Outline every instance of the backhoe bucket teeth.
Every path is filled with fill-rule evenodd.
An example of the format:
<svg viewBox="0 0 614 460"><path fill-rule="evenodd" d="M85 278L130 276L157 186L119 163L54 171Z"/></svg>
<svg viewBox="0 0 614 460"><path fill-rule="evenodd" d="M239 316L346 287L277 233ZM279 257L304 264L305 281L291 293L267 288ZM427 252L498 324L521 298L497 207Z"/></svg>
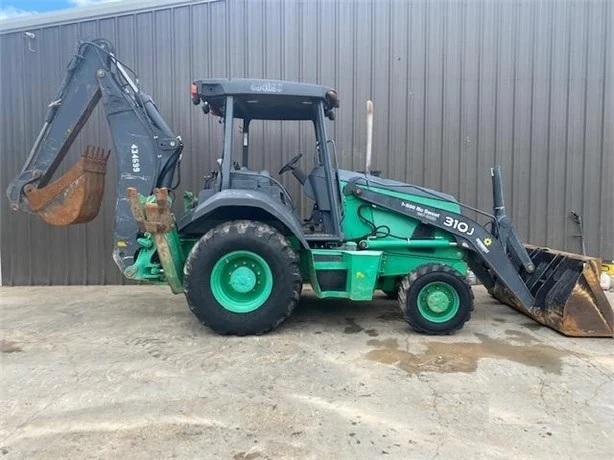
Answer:
<svg viewBox="0 0 614 460"><path fill-rule="evenodd" d="M520 274L535 299L533 308L527 309L503 286L497 282L490 292L498 300L518 310L539 322L567 336L610 337L614 336L614 316L612 308L600 287L601 260L580 255L526 245L525 246L535 266L535 272Z"/></svg>
<svg viewBox="0 0 614 460"><path fill-rule="evenodd" d="M36 188L31 185L26 187L25 191L30 209L47 223L56 226L63 226L88 222L95 218L99 211L104 191L104 181L107 162L110 152L97 147L89 146L75 165L59 178L50 184L41 188Z"/></svg>

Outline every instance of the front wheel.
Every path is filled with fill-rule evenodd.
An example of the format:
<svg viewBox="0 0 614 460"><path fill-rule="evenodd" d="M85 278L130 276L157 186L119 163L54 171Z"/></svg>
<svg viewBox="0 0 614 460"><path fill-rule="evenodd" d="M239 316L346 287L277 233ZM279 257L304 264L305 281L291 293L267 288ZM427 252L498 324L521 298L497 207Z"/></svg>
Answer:
<svg viewBox="0 0 614 460"><path fill-rule="evenodd" d="M399 289L399 303L408 324L417 332L436 335L449 334L462 328L470 318L473 307L473 295L470 287L460 273L448 266L439 264L430 264L419 267L402 280Z"/></svg>
<svg viewBox="0 0 614 460"><path fill-rule="evenodd" d="M220 334L248 335L264 333L276 327L289 316L298 302L302 283L298 258L283 235L271 226L255 221L233 221L222 224L211 230L200 239L191 250L184 268L184 288L190 308L203 324Z"/></svg>

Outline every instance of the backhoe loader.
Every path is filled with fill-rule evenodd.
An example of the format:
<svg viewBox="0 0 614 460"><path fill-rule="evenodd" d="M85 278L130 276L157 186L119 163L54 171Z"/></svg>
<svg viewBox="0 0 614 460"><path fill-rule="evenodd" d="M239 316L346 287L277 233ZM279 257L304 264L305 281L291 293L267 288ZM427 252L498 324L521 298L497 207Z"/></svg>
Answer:
<svg viewBox="0 0 614 460"><path fill-rule="evenodd" d="M217 169L207 176L202 191L184 194L184 215L177 220L173 211L176 179L184 142L163 119L151 97L140 88L135 74L116 57L112 44L103 39L80 41L55 100L51 102L44 124L23 167L6 192L12 209L36 214L50 225L62 226L89 222L97 215L103 195L106 164L110 152L97 147L88 147L77 164L54 182L53 175L97 103L102 100L117 157L118 175L113 257L119 269L129 279L170 285L172 292L185 294L190 309L203 324L220 334L260 334L274 329L291 314L298 302L303 283L309 283L317 297L370 301L379 289L397 298L405 319L415 331L430 334L449 334L461 328L471 317L474 296L464 278L470 268L494 297L559 332L573 336L612 336L612 310L599 286L600 260L522 244L505 210L500 168L492 167L494 213L481 212L457 201L454 197L437 191L384 178L369 173L341 170L337 164L334 141L327 134L326 119L333 120L340 103L336 90L325 86L285 81L246 79L203 79L191 83L191 100L208 116L218 117L224 139ZM271 121L308 121L315 139L314 166L307 172L300 168L301 153L280 168L278 174L291 173L313 205L309 219L301 219L293 198L277 176L250 168L250 122ZM467 215L468 209L489 219L489 229ZM232 139L241 123L240 149Z"/></svg>

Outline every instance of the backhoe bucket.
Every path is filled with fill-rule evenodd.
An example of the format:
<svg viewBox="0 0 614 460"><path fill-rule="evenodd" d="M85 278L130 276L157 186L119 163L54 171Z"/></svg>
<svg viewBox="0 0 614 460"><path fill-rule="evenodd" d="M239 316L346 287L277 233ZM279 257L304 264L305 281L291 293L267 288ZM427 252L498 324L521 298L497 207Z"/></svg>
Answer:
<svg viewBox="0 0 614 460"><path fill-rule="evenodd" d="M539 322L567 336L610 337L614 336L614 316L612 308L600 286L601 261L599 259L527 245L524 245L535 267L534 272L520 274L535 299L533 308L527 309L499 282L489 291L496 299L518 310Z"/></svg>
<svg viewBox="0 0 614 460"><path fill-rule="evenodd" d="M63 226L88 222L95 218L99 211L104 191L104 180L107 162L110 152L97 147L89 146L74 166L54 182L42 188L37 188L31 185L26 187L25 191L30 209L47 223L56 226Z"/></svg>

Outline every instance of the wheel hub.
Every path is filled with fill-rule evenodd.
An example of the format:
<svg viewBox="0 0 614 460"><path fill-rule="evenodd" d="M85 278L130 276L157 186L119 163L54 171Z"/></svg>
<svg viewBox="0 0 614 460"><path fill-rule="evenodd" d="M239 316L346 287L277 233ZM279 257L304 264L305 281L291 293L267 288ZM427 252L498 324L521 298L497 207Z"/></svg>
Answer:
<svg viewBox="0 0 614 460"><path fill-rule="evenodd" d="M256 285L256 274L249 268L245 266L240 266L230 274L230 284L233 289L239 293L246 293L252 290Z"/></svg>
<svg viewBox="0 0 614 460"><path fill-rule="evenodd" d="M440 291L436 291L428 294L427 301L428 307L433 311L437 313L441 313L447 310L449 306L450 302L446 294Z"/></svg>
<svg viewBox="0 0 614 460"><path fill-rule="evenodd" d="M261 307L267 300L271 294L273 287L273 274L266 260L256 253L249 251L240 250L231 252L220 257L213 267L210 277L211 292L216 300L223 308L234 313L248 313Z"/></svg>
<svg viewBox="0 0 614 460"><path fill-rule="evenodd" d="M418 295L417 304L418 302L418 309L423 317L429 321L436 323L442 323L452 319L459 310L460 306L460 300L457 291L449 283L436 281L428 284L424 286Z"/></svg>

